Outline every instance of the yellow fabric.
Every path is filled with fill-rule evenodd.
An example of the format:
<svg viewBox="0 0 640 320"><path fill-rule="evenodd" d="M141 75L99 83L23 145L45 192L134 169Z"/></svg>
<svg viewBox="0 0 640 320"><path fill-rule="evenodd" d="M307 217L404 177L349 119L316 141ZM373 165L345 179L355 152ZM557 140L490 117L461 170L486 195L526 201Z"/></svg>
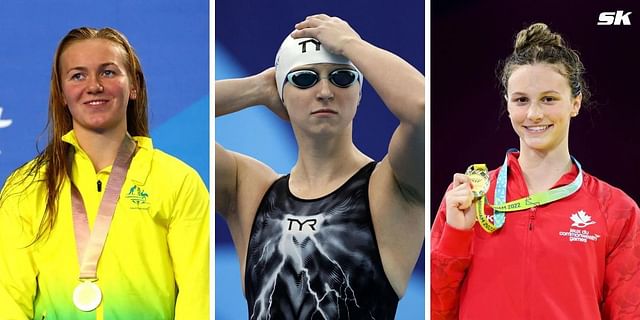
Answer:
<svg viewBox="0 0 640 320"><path fill-rule="evenodd" d="M34 237L45 209L46 190L41 176L25 177L25 170L19 170L6 181L0 205L0 319L9 319L175 319L179 320L209 319L209 198L207 190L201 179L194 170L179 160L153 148L151 138L134 137L138 147L120 195L109 233L98 266L98 283L103 293L103 300L97 311L81 312L74 307L72 300L73 290L78 283L79 269L73 227L69 181L65 181L59 199L59 208L55 225L49 236L31 246L26 246ZM90 160L71 131L62 138L76 149L72 165L72 179L80 191L86 208L91 229L110 173L110 166L96 173ZM98 179L103 185L100 193L97 189Z"/></svg>

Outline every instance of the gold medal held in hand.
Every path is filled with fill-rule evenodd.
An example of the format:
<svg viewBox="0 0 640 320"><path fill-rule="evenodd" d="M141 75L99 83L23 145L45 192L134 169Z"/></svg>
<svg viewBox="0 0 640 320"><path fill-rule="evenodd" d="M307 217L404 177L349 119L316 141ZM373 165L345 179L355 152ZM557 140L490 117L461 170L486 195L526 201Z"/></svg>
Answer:
<svg viewBox="0 0 640 320"><path fill-rule="evenodd" d="M484 164L473 164L466 169L465 175L470 178L471 182L471 186L474 199L478 199L483 197L489 189L490 181L487 166Z"/></svg>

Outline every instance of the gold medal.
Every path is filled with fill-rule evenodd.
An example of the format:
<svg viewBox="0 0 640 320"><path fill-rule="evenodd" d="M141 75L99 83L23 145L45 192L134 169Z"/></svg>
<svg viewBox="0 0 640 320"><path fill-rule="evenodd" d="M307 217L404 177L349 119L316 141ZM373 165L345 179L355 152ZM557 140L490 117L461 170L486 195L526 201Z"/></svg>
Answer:
<svg viewBox="0 0 640 320"><path fill-rule="evenodd" d="M75 287L73 294L73 301L75 305L79 310L87 312L96 309L100 305L102 297L101 291L97 284L93 282L89 281L84 281L79 284Z"/></svg>
<svg viewBox="0 0 640 320"><path fill-rule="evenodd" d="M468 176L471 181L471 186L474 197L476 199L482 198L486 193L489 189L490 181L487 168L485 164L473 164L466 169L465 175Z"/></svg>

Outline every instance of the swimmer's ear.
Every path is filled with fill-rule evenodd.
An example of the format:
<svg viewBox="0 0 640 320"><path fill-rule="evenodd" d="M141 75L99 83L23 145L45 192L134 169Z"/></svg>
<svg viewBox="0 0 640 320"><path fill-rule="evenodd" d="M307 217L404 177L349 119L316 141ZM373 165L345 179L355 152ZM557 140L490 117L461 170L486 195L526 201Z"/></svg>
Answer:
<svg viewBox="0 0 640 320"><path fill-rule="evenodd" d="M572 109L571 116L574 117L578 115L581 107L582 97L582 93L579 93L574 99L572 103Z"/></svg>
<svg viewBox="0 0 640 320"><path fill-rule="evenodd" d="M285 121L290 122L290 118L288 113L288 109L284 102L282 98L280 98L280 100L282 108L279 107L271 109L271 111L275 113L278 117Z"/></svg>

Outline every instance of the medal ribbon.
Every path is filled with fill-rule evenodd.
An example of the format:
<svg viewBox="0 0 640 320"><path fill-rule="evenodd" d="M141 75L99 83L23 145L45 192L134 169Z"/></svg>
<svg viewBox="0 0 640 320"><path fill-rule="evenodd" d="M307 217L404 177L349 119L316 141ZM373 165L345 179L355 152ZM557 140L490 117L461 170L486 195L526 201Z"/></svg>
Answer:
<svg viewBox="0 0 640 320"><path fill-rule="evenodd" d="M78 260L80 267L80 273L79 277L81 281L90 280L97 280L97 265L101 255L115 210L116 205L136 148L136 144L127 133L127 135L119 148L115 159L95 221L93 231L89 231L89 225L85 207L80 193L75 184L71 183L72 208Z"/></svg>
<svg viewBox="0 0 640 320"><path fill-rule="evenodd" d="M476 201L476 217L483 229L489 233L491 233L503 226L505 222L505 212L511 212L524 210L538 206L544 205L567 197L574 193L581 187L583 180L583 173L580 163L571 155L571 159L576 165L578 169L578 173L575 179L570 183L564 186L541 192L519 199L510 202L506 202L507 179L508 159L509 153L517 151L516 149L510 149L505 157L505 161L499 171L496 183L496 187L494 197L494 205L488 205L494 209L494 222L489 221L484 212L484 207L485 197L483 196L481 200Z"/></svg>
<svg viewBox="0 0 640 320"><path fill-rule="evenodd" d="M493 233L495 231L499 228L490 221L484 212L484 208L486 196L482 196L475 201L476 209L476 218L479 223L484 230L489 233ZM495 220L495 215L494 218Z"/></svg>

